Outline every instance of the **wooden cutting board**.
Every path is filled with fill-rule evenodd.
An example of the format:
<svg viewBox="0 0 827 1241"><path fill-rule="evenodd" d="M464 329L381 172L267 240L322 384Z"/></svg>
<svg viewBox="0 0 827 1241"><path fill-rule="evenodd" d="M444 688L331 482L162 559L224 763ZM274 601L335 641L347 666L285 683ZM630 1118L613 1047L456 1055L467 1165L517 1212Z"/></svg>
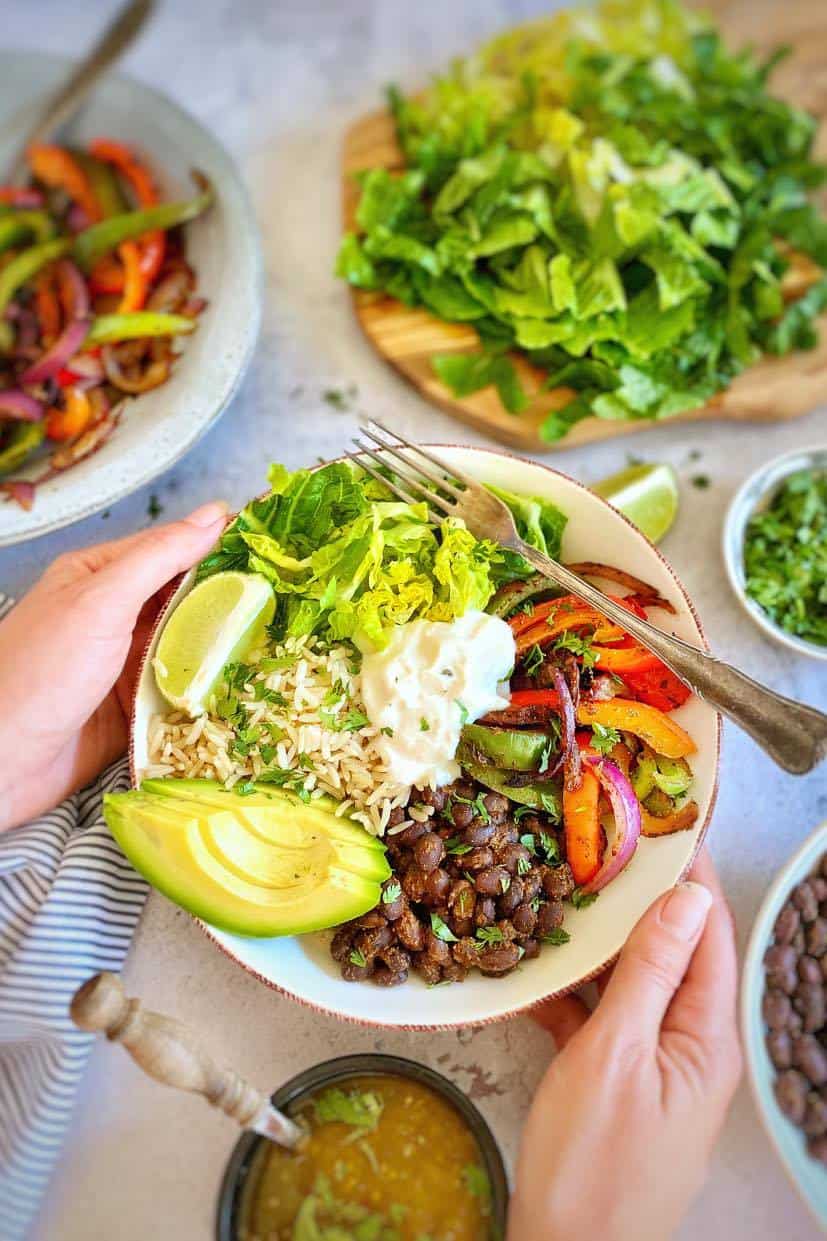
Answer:
<svg viewBox="0 0 827 1241"><path fill-rule="evenodd" d="M517 449L548 452L664 425L642 420L624 423L592 418L577 423L565 439L549 445L539 438L539 429L547 414L566 405L573 395L570 389L542 390L544 374L518 354L512 356L523 384L532 399L526 411L516 417L504 410L493 387L462 399L455 397L435 376L429 359L437 352L472 352L480 349L476 332L465 324L445 324L423 309L411 309L384 294L353 290L353 303L360 326L379 354L433 402L477 429ZM736 44L748 42L761 49L787 44L793 53L779 69L772 82L772 90L823 119L818 144L823 159L827 153L827 0L732 0L714 7L726 35ZM827 316L823 316L819 346L815 350L764 361L753 367L701 409L671 418L668 422L718 418L757 421L783 420L802 415L827 400ZM404 165L389 112L381 111L362 117L346 131L342 158L344 224L351 229L359 197L355 174L372 166L400 170ZM810 277L806 270L800 274L800 288L805 288Z"/></svg>

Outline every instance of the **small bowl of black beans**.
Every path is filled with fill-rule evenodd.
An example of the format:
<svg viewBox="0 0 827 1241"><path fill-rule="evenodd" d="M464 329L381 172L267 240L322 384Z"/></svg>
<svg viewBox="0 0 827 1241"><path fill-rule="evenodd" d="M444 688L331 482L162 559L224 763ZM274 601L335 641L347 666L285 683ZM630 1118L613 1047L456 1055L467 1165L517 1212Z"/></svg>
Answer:
<svg viewBox="0 0 827 1241"><path fill-rule="evenodd" d="M823 1227L827 1225L827 822L816 830L776 877L765 898L754 925L744 964L741 1001L741 1021L748 1070L755 1101L766 1131L794 1184Z"/></svg>

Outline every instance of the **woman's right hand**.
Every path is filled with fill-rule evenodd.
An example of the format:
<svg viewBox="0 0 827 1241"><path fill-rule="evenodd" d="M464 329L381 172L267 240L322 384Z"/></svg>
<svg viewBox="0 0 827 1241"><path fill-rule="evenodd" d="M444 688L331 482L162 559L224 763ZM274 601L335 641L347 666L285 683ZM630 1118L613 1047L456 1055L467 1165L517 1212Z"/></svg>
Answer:
<svg viewBox="0 0 827 1241"><path fill-rule="evenodd" d="M542 1006L535 1015L553 1034L558 1051L538 1089L524 1131L509 1222L508 1241L555 1241L599 1237L601 1241L668 1241L705 1178L708 1161L739 1079L741 1060L735 1017L736 961L732 922L710 858L702 853L688 881L658 899L633 930L593 1015L576 996L564 997Z"/></svg>

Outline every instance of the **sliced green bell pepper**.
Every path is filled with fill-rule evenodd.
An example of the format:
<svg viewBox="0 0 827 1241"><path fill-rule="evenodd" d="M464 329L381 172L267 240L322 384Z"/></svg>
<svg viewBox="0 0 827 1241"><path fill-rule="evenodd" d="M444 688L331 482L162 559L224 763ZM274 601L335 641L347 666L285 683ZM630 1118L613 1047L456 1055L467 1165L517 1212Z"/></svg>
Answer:
<svg viewBox="0 0 827 1241"><path fill-rule="evenodd" d="M120 243L136 238L155 230L167 230L193 219L202 214L213 201L214 193L211 184L202 176L198 182L203 185L202 192L192 199L175 203L169 203L112 216L79 233L74 241L73 250L74 257L82 268L88 271L102 255L116 249Z"/></svg>
<svg viewBox="0 0 827 1241"><path fill-rule="evenodd" d="M22 210L12 212L0 218L0 253L22 242L27 242L33 239L38 243L48 241L54 236L55 230L53 222L45 211L34 210Z"/></svg>
<svg viewBox="0 0 827 1241"><path fill-rule="evenodd" d="M462 737L476 752L489 758L493 767L510 771L539 771L549 738L546 733L491 728L481 724L468 724L463 728Z"/></svg>
<svg viewBox="0 0 827 1241"><path fill-rule="evenodd" d="M129 205L112 167L103 161L97 159L80 149L72 148L71 153L86 175L92 187L93 192L105 219L126 213Z"/></svg>
<svg viewBox="0 0 827 1241"><path fill-rule="evenodd" d="M70 238L56 238L28 248L20 253L0 271L0 351L6 351L11 348L14 338L14 334L11 325L2 320L2 316L18 289L37 274L42 267L67 253L72 244Z"/></svg>
<svg viewBox="0 0 827 1241"><path fill-rule="evenodd" d="M85 344L102 344L147 337L176 336L193 332L197 322L192 318L181 315L149 311L138 311L128 313L103 315L94 319L86 339Z"/></svg>
<svg viewBox="0 0 827 1241"><path fill-rule="evenodd" d="M8 424L0 438L0 475L5 475L18 469L41 444L45 436L45 422L15 422Z"/></svg>
<svg viewBox="0 0 827 1241"><path fill-rule="evenodd" d="M469 758L461 742L458 752L458 759L464 771L475 780L514 802L548 814L558 822L561 816L561 788L559 782L542 781L526 786L511 786L507 784L508 774L495 768L480 764Z"/></svg>

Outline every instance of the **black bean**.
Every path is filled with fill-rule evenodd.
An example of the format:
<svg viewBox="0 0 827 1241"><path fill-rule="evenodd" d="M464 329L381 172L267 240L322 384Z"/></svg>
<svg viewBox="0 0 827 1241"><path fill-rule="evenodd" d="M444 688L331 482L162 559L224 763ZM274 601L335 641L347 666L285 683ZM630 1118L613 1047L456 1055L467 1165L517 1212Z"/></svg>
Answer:
<svg viewBox="0 0 827 1241"><path fill-rule="evenodd" d="M796 1037L803 1032L803 1020L800 1014L792 1009L787 1025L787 1029L792 1037Z"/></svg>
<svg viewBox="0 0 827 1241"><path fill-rule="evenodd" d="M801 980L812 985L821 986L823 981L819 962L815 957L805 955L799 959L797 967L798 975Z"/></svg>
<svg viewBox="0 0 827 1241"><path fill-rule="evenodd" d="M428 787L419 791L419 798L424 804L433 806L436 812L440 813L444 810L448 797L447 791L443 788L434 788Z"/></svg>
<svg viewBox="0 0 827 1241"><path fill-rule="evenodd" d="M796 989L800 980L796 968L781 972L773 971L767 971L766 977L768 985L782 991L786 994L792 996Z"/></svg>
<svg viewBox="0 0 827 1241"><path fill-rule="evenodd" d="M797 955L802 955L806 950L805 932L803 926L800 926L796 932L791 942L794 949Z"/></svg>
<svg viewBox="0 0 827 1241"><path fill-rule="evenodd" d="M381 907L377 908L360 917L357 921L357 926L363 929L370 929L385 925L386 918Z"/></svg>
<svg viewBox="0 0 827 1241"><path fill-rule="evenodd" d="M484 846L473 849L468 853L463 855L460 860L463 870L472 871L484 870L490 868L494 862L494 855L490 848Z"/></svg>
<svg viewBox="0 0 827 1241"><path fill-rule="evenodd" d="M428 985L435 985L442 980L442 968L440 964L431 957L424 953L418 953L413 960L414 967Z"/></svg>
<svg viewBox="0 0 827 1241"><path fill-rule="evenodd" d="M470 823L462 834L464 843L475 847L487 845L493 837L496 829L494 823L488 822L477 816Z"/></svg>
<svg viewBox="0 0 827 1241"><path fill-rule="evenodd" d="M543 880L543 887L548 896L556 900L562 900L570 896L576 886L571 869L567 863L545 869Z"/></svg>
<svg viewBox="0 0 827 1241"><path fill-rule="evenodd" d="M449 944L436 936L429 927L425 932L425 942L424 955L441 964L448 960L450 956L450 948Z"/></svg>
<svg viewBox="0 0 827 1241"><path fill-rule="evenodd" d="M827 879L821 876L811 876L809 882L816 897L819 902L824 902L827 897Z"/></svg>
<svg viewBox="0 0 827 1241"><path fill-rule="evenodd" d="M809 881L805 879L794 888L791 897L793 904L799 911L803 923L807 924L815 921L819 913L818 900Z"/></svg>
<svg viewBox="0 0 827 1241"><path fill-rule="evenodd" d="M422 900L426 904L431 907L438 907L446 902L451 889L452 883L451 877L444 869L438 868L428 875L425 883Z"/></svg>
<svg viewBox="0 0 827 1241"><path fill-rule="evenodd" d="M354 939L354 948L362 954L366 961L370 963L380 950L385 948L392 943L394 936L389 926L384 922L383 925L377 928L359 931Z"/></svg>
<svg viewBox="0 0 827 1241"><path fill-rule="evenodd" d="M454 935L460 938L471 936L473 933L475 925L473 916L467 916L459 917L455 915L451 915L449 919L449 925Z"/></svg>
<svg viewBox="0 0 827 1241"><path fill-rule="evenodd" d="M774 928L775 940L777 944L790 944L800 926L800 915L798 911L789 901L781 910L776 920Z"/></svg>
<svg viewBox="0 0 827 1241"><path fill-rule="evenodd" d="M768 948L764 955L764 963L768 971L778 971L785 972L795 969L798 957L790 944L774 945Z"/></svg>
<svg viewBox="0 0 827 1241"><path fill-rule="evenodd" d="M475 878L475 884L477 891L485 895L496 897L503 895L508 889L512 877L503 867L492 866L479 872Z"/></svg>
<svg viewBox="0 0 827 1241"><path fill-rule="evenodd" d="M494 834L491 840L491 847L496 851L503 849L509 844L519 842L520 832L519 828L510 820L496 825Z"/></svg>
<svg viewBox="0 0 827 1241"><path fill-rule="evenodd" d="M382 908L385 918L390 922L395 922L409 909L408 900L404 893L400 891L399 895L395 897L392 901L383 902ZM398 882L395 878L392 882Z"/></svg>
<svg viewBox="0 0 827 1241"><path fill-rule="evenodd" d="M391 972L396 974L403 973L407 974L410 964L410 956L405 950L397 945L392 945L380 951L377 955L377 959L383 963Z"/></svg>
<svg viewBox="0 0 827 1241"><path fill-rule="evenodd" d="M496 820L501 820L507 815L510 803L506 797L496 792L489 792L483 797L483 802L490 817Z"/></svg>
<svg viewBox="0 0 827 1241"><path fill-rule="evenodd" d="M819 1086L827 1082L827 1052L812 1034L804 1034L792 1040L791 1049L792 1064L804 1074L813 1086Z"/></svg>
<svg viewBox="0 0 827 1241"><path fill-rule="evenodd" d="M807 951L811 956L819 958L827 953L827 919L820 916L806 928L805 937Z"/></svg>
<svg viewBox="0 0 827 1241"><path fill-rule="evenodd" d="M451 816L456 827L461 830L467 828L474 817L474 811L472 806L461 802L452 802Z"/></svg>
<svg viewBox="0 0 827 1241"><path fill-rule="evenodd" d="M811 1092L808 1097L802 1128L809 1137L819 1137L827 1133L827 1101L815 1092Z"/></svg>
<svg viewBox="0 0 827 1241"><path fill-rule="evenodd" d="M355 927L350 923L336 930L330 948L332 958L338 962L346 962L352 950L353 941L356 931Z"/></svg>
<svg viewBox="0 0 827 1241"><path fill-rule="evenodd" d="M521 937L532 936L537 922L537 915L532 907L530 903L522 903L514 911L512 915L512 921L515 929Z"/></svg>
<svg viewBox="0 0 827 1241"><path fill-rule="evenodd" d="M805 1032L812 1033L824 1026L827 1013L823 983L814 984L801 981L797 987L794 998L794 1005L803 1018L803 1027Z"/></svg>
<svg viewBox="0 0 827 1241"><path fill-rule="evenodd" d="M514 876L510 881L507 891L500 896L497 903L500 914L509 918L524 900L524 889L522 881L518 876Z"/></svg>
<svg viewBox="0 0 827 1241"><path fill-rule="evenodd" d="M524 955L523 959L527 960L539 957L541 949L538 940L530 938L523 941Z"/></svg>
<svg viewBox="0 0 827 1241"><path fill-rule="evenodd" d="M450 982L462 982L466 978L468 970L464 965L459 964L452 960L446 963L443 968L443 979Z"/></svg>
<svg viewBox="0 0 827 1241"><path fill-rule="evenodd" d="M341 970L342 976L345 981L352 982L359 982L364 981L372 977L374 970L374 966L372 962L364 966L358 965L353 962L347 960L342 963Z"/></svg>
<svg viewBox="0 0 827 1241"><path fill-rule="evenodd" d="M533 866L531 870L522 876L524 888L524 899L528 901L533 901L540 893L542 889L543 877L543 869L539 866Z"/></svg>
<svg viewBox="0 0 827 1241"><path fill-rule="evenodd" d="M792 1067L792 1042L789 1032L785 1030L768 1031L765 1041L768 1053L775 1068L782 1070Z"/></svg>
<svg viewBox="0 0 827 1241"><path fill-rule="evenodd" d="M429 874L439 866L444 856L445 851L443 841L436 833L428 832L417 840L414 849L414 859L424 873Z"/></svg>
<svg viewBox="0 0 827 1241"><path fill-rule="evenodd" d="M778 989L770 989L765 992L762 1003L762 1013L767 1026L771 1029L777 1030L784 1029L788 1025L792 1011L790 998Z"/></svg>
<svg viewBox="0 0 827 1241"><path fill-rule="evenodd" d="M459 942L451 945L451 952L453 960L460 965L472 968L478 964L478 953L480 949L480 941L468 936L460 938Z"/></svg>
<svg viewBox="0 0 827 1241"><path fill-rule="evenodd" d="M815 1159L827 1167L827 1137L821 1136L819 1137L810 1139L807 1144L808 1153Z"/></svg>
<svg viewBox="0 0 827 1241"><path fill-rule="evenodd" d="M418 866L410 865L401 879L401 884L404 892L411 901L418 902L422 900L428 876L424 874Z"/></svg>
<svg viewBox="0 0 827 1241"><path fill-rule="evenodd" d="M477 900L475 911L475 922L478 927L486 927L492 925L496 919L496 909L494 900L490 897L483 897Z"/></svg>
<svg viewBox="0 0 827 1241"><path fill-rule="evenodd" d="M371 980L376 986L392 987L400 985L406 982L408 978L408 970L393 971L389 967L379 964L371 976Z"/></svg>
<svg viewBox="0 0 827 1241"><path fill-rule="evenodd" d="M413 847L416 842L429 831L428 824L420 823L415 821L408 827L401 832L395 834L392 838L396 844L409 848Z"/></svg>
<svg viewBox="0 0 827 1241"><path fill-rule="evenodd" d="M519 962L523 954L515 943L486 948L478 954L478 967L484 974L502 974L514 968Z"/></svg>
<svg viewBox="0 0 827 1241"><path fill-rule="evenodd" d="M531 855L529 850L523 845L519 843L509 843L498 852L496 860L513 874L518 873L521 865L525 868L530 862Z"/></svg>
<svg viewBox="0 0 827 1241"><path fill-rule="evenodd" d="M408 907L397 921L394 928L398 938L404 947L414 952L421 951L425 942L425 928L423 924L412 910Z"/></svg>
<svg viewBox="0 0 827 1241"><path fill-rule="evenodd" d="M792 1122L800 1126L805 1114L808 1090L808 1083L806 1077L795 1069L783 1071L778 1077L774 1085L774 1093L779 1106Z"/></svg>
<svg viewBox="0 0 827 1241"><path fill-rule="evenodd" d="M536 932L541 937L546 936L562 925L564 918L564 907L561 901L552 900L540 906L538 913Z"/></svg>
<svg viewBox="0 0 827 1241"><path fill-rule="evenodd" d="M448 907L457 918L473 917L476 900L475 890L472 883L465 878L456 882L448 898Z"/></svg>

